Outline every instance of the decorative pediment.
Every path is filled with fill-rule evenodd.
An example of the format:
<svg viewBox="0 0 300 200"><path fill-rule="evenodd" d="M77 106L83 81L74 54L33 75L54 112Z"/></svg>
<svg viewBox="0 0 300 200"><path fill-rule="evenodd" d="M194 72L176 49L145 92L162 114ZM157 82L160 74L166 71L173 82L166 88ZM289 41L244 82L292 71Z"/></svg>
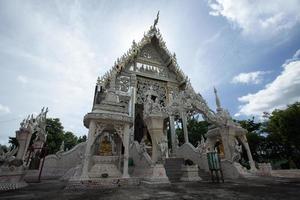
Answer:
<svg viewBox="0 0 300 200"><path fill-rule="evenodd" d="M116 79L116 89L117 91L128 92L130 87L130 77L126 76L118 76Z"/></svg>
<svg viewBox="0 0 300 200"><path fill-rule="evenodd" d="M143 47L138 55L138 60L149 62L154 64L163 65L165 64L162 58L162 56L155 48L152 44L148 44Z"/></svg>
<svg viewBox="0 0 300 200"><path fill-rule="evenodd" d="M145 69L149 71L160 71L159 66L160 65L164 66L174 73L179 81L186 81L187 77L180 68L177 62L175 54L173 54L167 49L166 44L163 39L159 29L154 26L151 26L147 33L144 33L144 37L137 44L134 40L131 47L121 58L118 58L111 70L106 73L101 77L99 78L98 85L107 85L110 81L114 79L113 77L125 70L125 68L129 68L131 71L136 70L134 65L134 61L144 61L146 62L141 64L143 64ZM165 69L162 68L161 74L166 73Z"/></svg>

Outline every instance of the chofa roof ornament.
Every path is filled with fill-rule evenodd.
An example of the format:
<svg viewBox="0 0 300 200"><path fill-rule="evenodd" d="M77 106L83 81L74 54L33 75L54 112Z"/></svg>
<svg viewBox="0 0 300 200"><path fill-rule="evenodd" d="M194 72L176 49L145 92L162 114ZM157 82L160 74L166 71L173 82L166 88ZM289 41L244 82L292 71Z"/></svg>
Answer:
<svg viewBox="0 0 300 200"><path fill-rule="evenodd" d="M220 100L217 93L217 89L214 87L215 98L217 109L217 111L221 111L222 110Z"/></svg>
<svg viewBox="0 0 300 200"><path fill-rule="evenodd" d="M156 19L154 21L153 27L156 27L157 24L159 19L159 12L161 11L158 11Z"/></svg>

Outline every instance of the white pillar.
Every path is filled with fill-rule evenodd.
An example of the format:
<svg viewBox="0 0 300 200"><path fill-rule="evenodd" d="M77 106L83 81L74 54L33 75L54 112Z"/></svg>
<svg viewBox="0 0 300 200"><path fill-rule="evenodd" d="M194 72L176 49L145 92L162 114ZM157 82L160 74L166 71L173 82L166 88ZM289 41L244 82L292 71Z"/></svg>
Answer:
<svg viewBox="0 0 300 200"><path fill-rule="evenodd" d="M91 147L94 141L95 134L96 128L96 122L93 120L91 120L89 124L89 129L88 138L86 146L85 154L84 159L82 172L81 177L83 179L88 178L88 173L89 163L91 156Z"/></svg>
<svg viewBox="0 0 300 200"><path fill-rule="evenodd" d="M235 135L235 129L233 129L230 127L222 127L224 128L220 128L220 133L223 147L225 159L227 160L231 160L233 155L233 150L235 143L234 139Z"/></svg>
<svg viewBox="0 0 300 200"><path fill-rule="evenodd" d="M132 88L132 92L131 97L132 98L131 103L132 108L131 113L133 115L131 115L134 119L135 115L135 111L136 97L136 90L133 86Z"/></svg>
<svg viewBox="0 0 300 200"><path fill-rule="evenodd" d="M128 109L129 113L129 116L133 117L134 116L134 112L135 108L134 109L135 105L135 89L132 85L129 90L130 90L130 96L129 107L129 111Z"/></svg>
<svg viewBox="0 0 300 200"><path fill-rule="evenodd" d="M28 149L32 134L28 129L21 129L17 131L16 132L16 138L19 144L18 151L16 157L16 158L24 160Z"/></svg>
<svg viewBox="0 0 300 200"><path fill-rule="evenodd" d="M130 134L129 132L129 136L130 146L133 143L134 139L135 123L135 112L136 96L136 89L133 85L132 87L132 93L131 98L132 98L131 102L132 106L131 115L133 123L131 130Z"/></svg>
<svg viewBox="0 0 300 200"><path fill-rule="evenodd" d="M124 131L123 141L124 147L124 157L123 174L123 178L129 178L128 168L129 152L129 138L130 138L129 136L130 132L129 125L125 125L123 132Z"/></svg>
<svg viewBox="0 0 300 200"><path fill-rule="evenodd" d="M246 135L242 135L244 136L241 136L241 140L244 146L245 147L249 162L251 169L249 170L255 171L256 169L255 163L252 156L249 145L247 141L247 139Z"/></svg>
<svg viewBox="0 0 300 200"><path fill-rule="evenodd" d="M182 125L184 134L184 138L186 144L187 143L189 142L188 135L187 124L187 120L186 113L182 112L181 115L182 121Z"/></svg>

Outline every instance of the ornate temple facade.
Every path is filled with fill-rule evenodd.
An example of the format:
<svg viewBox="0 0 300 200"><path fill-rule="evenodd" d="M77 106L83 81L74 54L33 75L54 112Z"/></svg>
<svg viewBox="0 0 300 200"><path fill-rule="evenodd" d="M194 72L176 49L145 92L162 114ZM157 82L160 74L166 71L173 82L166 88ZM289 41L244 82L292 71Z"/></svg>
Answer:
<svg viewBox="0 0 300 200"><path fill-rule="evenodd" d="M122 57L117 59L110 71L103 76L98 78L95 91L92 111L84 117L84 124L89 130L88 139L84 155L81 175L77 177L81 180L93 180L107 178L121 178L138 177L149 182L169 182L164 165L167 159L178 158L190 159L202 169L207 170L206 152L215 150L217 143L221 144L222 158L228 170L224 173L229 176L238 176L245 171L237 162L240 155L239 150L242 144L247 152L250 164L253 170L255 169L246 136L246 131L233 121L227 111L222 108L216 89L215 91L217 108L216 112L210 109L201 95L195 92L187 77L177 64L176 55L171 53L167 48L159 29L157 27L158 15L154 23L139 42L133 41L131 47ZM200 142L196 149L189 143L187 125L187 117L196 114L200 114L212 125L206 135L207 139ZM181 119L184 134L185 144L178 146L178 140L175 133L175 119ZM167 134L168 129L171 134L169 145Z"/></svg>
<svg viewBox="0 0 300 200"><path fill-rule="evenodd" d="M217 111L210 109L202 96L194 90L188 78L180 68L177 62L175 53L171 53L168 49L157 26L159 14L154 23L139 42L133 41L131 47L122 57L117 59L110 71L98 78L95 88L92 110L84 116L84 126L89 129L87 141L79 144L69 151L64 151L63 143L60 150L56 154L45 156L42 165L37 163L37 171L32 170L31 176L42 176L46 178L58 178L69 182L69 187L99 187L123 184L138 184L142 182L148 184L170 183L170 181L175 180L174 175L180 175L177 180L190 181L200 181L199 170L205 173L209 172L207 153L217 151L221 158L221 167L225 177L234 178L256 175L256 169L246 137L246 130L233 120L228 111L221 106L221 102L215 89ZM19 148L5 154L1 152L0 163L0 190L6 190L25 186L26 177L30 176L28 165L35 157L43 147L47 135L45 130L47 109L43 109L40 115L35 119L31 117L21 123L20 129L16 134L19 144ZM189 136L187 126L187 118L199 113L210 125L207 133L195 148L189 141ZM184 136L184 144L179 144L175 129L175 121L180 121ZM240 165L242 149L246 151L251 169L248 170ZM29 154L29 144L33 133L37 134L36 138ZM191 166L183 165L188 159Z"/></svg>

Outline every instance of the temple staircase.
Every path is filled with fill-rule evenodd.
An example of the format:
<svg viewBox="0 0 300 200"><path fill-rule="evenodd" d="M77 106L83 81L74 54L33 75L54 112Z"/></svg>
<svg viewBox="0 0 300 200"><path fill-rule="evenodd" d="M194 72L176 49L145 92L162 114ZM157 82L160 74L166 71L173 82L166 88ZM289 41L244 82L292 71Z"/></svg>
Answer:
<svg viewBox="0 0 300 200"><path fill-rule="evenodd" d="M184 159L182 158L167 158L164 165L166 170L166 173L171 183L172 182L179 182L181 177L182 177L183 173L180 166L184 164ZM203 169L199 169L199 178L200 176L203 181L209 181L211 178L209 172L207 172Z"/></svg>
<svg viewBox="0 0 300 200"><path fill-rule="evenodd" d="M183 173L181 170L181 165L184 164L184 159L182 158L167 158L164 165L166 170L166 173L171 183L172 182L179 182L181 177Z"/></svg>

